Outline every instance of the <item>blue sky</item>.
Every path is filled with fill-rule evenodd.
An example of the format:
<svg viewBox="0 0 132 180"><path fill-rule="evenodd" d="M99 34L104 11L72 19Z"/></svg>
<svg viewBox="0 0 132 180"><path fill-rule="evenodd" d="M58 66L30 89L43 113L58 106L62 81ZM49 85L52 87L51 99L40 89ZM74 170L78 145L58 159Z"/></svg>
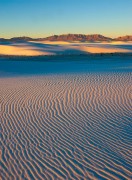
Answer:
<svg viewBox="0 0 132 180"><path fill-rule="evenodd" d="M5 37L7 38L17 36L43 37L55 34L77 33L88 34L93 34L97 33L107 36L115 37L119 36L132 34L132 0L0 0L0 37Z"/></svg>

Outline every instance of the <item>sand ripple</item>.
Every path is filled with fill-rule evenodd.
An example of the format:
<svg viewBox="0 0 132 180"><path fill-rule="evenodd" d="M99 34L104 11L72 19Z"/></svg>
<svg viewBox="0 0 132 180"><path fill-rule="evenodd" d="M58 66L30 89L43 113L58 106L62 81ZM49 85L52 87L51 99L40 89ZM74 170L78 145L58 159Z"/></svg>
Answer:
<svg viewBox="0 0 132 180"><path fill-rule="evenodd" d="M2 138L1 145L1 163L2 167L1 172L2 179L58 179L118 179L132 179L132 141L131 106L131 82L130 73L90 74L70 75L36 77L6 78L0 79L0 84L1 122Z"/></svg>

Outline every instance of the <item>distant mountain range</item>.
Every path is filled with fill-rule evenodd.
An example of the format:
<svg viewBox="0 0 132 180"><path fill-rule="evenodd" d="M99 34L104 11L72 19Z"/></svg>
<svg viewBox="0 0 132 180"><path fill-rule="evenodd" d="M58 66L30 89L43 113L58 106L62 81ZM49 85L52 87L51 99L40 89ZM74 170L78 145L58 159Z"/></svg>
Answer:
<svg viewBox="0 0 132 180"><path fill-rule="evenodd" d="M132 41L132 35L128 36L129 35L125 36L119 37L114 40L118 41Z"/></svg>
<svg viewBox="0 0 132 180"><path fill-rule="evenodd" d="M84 42L88 41L92 42L101 41L99 42L108 41L132 41L132 35L129 35L116 38L105 37L105 36L98 34L89 35L81 34L66 34L62 35L55 35L44 38L36 38L24 37L26 36L22 37L14 37L10 39L0 38L0 42L15 42L32 41L48 41L46 40L51 41L77 41Z"/></svg>

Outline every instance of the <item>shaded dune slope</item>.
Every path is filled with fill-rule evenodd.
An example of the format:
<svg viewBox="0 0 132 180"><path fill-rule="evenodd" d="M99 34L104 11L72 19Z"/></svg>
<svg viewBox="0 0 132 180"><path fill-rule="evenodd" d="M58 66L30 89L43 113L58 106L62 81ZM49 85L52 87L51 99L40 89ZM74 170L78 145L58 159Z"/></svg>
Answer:
<svg viewBox="0 0 132 180"><path fill-rule="evenodd" d="M1 120L2 136L1 163L2 167L1 172L2 179L47 179L131 179L132 175L132 148L131 141L132 135L131 116L131 97L130 93L131 89L131 82L130 73L92 74L91 73L79 75L44 76L36 77L6 78L0 79L0 90L1 112L2 113Z"/></svg>

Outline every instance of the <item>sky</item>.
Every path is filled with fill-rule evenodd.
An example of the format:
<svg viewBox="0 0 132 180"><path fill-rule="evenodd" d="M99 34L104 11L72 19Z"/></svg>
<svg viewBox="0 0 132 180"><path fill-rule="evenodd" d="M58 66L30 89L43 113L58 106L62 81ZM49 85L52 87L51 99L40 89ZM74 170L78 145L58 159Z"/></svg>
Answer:
<svg viewBox="0 0 132 180"><path fill-rule="evenodd" d="M85 34L100 34L111 37L116 37L126 35L132 35L132 0L0 0L0 37L7 38L21 36L40 37L44 37L56 34L66 34L70 33Z"/></svg>

